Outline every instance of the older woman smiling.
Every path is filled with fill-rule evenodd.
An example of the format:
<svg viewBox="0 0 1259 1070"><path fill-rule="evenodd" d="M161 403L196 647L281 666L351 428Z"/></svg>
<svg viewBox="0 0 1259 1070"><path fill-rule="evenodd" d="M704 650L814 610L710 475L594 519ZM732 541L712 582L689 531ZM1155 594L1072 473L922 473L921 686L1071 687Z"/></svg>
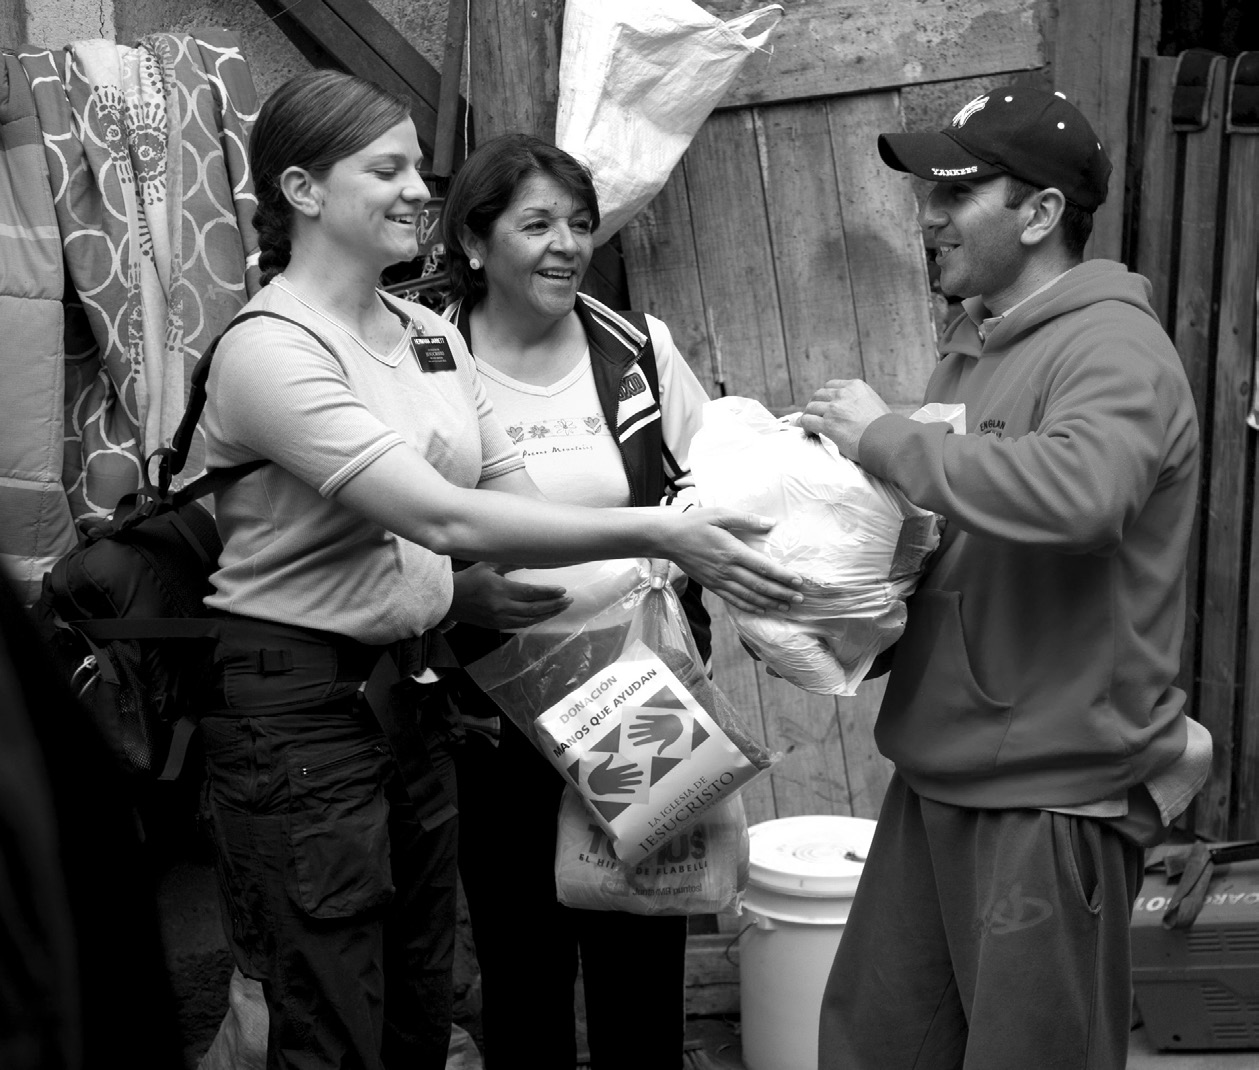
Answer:
<svg viewBox="0 0 1259 1070"><path fill-rule="evenodd" d="M537 138L516 134L494 139L472 154L452 183L442 224L458 300L445 313L468 343L499 418L523 451L528 472L543 494L557 502L609 508L656 504L690 481L686 455L707 396L660 320L616 312L578 291L592 256L599 209L590 175L572 156ZM677 1070L683 1059L685 919L572 909L557 903L553 868L557 815L564 781L515 726L504 719L494 746L485 734L471 733L458 761L461 868L481 967L485 1053L490 1070L519 1065L519 1039L528 1036L531 1064L558 1068L576 1063L574 989L580 955L590 1053L595 1070L644 1067ZM516 583L488 566L477 565L456 573L452 617L490 628L518 628L544 619L570 603L562 587ZM708 658L710 628L698 584L689 583L683 599L700 652ZM493 723L494 705L465 679L454 699L469 719ZM469 638L464 626L451 633L452 643Z"/></svg>

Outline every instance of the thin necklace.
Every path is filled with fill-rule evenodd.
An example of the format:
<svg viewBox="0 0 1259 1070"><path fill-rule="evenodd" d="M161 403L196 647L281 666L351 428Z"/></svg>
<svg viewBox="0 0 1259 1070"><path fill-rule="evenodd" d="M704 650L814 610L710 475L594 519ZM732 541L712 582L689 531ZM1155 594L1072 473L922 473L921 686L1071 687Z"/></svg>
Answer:
<svg viewBox="0 0 1259 1070"><path fill-rule="evenodd" d="M306 300L295 291L282 274L278 274L271 279L271 285L279 284L280 289L317 316L346 334L367 353L377 359L388 354L382 354L376 351L360 338L356 332L343 323ZM410 324L403 325L410 331ZM389 349L391 353L397 344Z"/></svg>

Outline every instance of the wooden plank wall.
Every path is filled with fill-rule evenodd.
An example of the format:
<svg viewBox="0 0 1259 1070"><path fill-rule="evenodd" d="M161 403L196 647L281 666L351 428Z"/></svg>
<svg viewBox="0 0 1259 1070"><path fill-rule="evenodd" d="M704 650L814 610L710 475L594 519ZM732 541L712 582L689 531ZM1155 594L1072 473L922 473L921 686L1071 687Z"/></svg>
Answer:
<svg viewBox="0 0 1259 1070"><path fill-rule="evenodd" d="M1044 62L1039 32L1037 0L775 0L786 10L766 52L749 60L723 102L726 107L828 97L1026 69ZM724 20L762 8L765 0L700 0L700 6Z"/></svg>
<svg viewBox="0 0 1259 1070"><path fill-rule="evenodd" d="M1215 745L1212 775L1189 816L1193 830L1212 839L1259 837L1259 785L1255 767L1259 752L1259 620L1259 594L1251 590L1259 575L1255 517L1255 438L1247 419L1251 412L1255 364L1256 272L1259 243L1259 134L1227 131L1226 114L1231 62L1217 57L1206 94L1206 124L1200 129L1173 129L1171 117L1176 58L1145 59L1141 78L1139 201L1134 216L1135 268L1153 280L1155 307L1176 344L1196 397L1203 447L1203 468L1194 547L1188 572L1187 625L1181 678L1193 715L1211 731Z"/></svg>
<svg viewBox="0 0 1259 1070"><path fill-rule="evenodd" d="M1147 7L1132 0L1108 0L1104 3L1065 2L1058 5L1052 58L1054 87L1091 119L1095 130L1112 162L1113 168L1109 197L1095 215L1094 231L1087 251L1089 256L1123 260L1123 238L1130 102L1132 98L1134 39L1138 32L1139 13Z"/></svg>
<svg viewBox="0 0 1259 1070"><path fill-rule="evenodd" d="M528 4L513 0L449 0L453 3L467 2L468 76L473 114L473 141L476 145L504 132L525 131L553 139L557 101L563 0L532 0Z"/></svg>
<svg viewBox="0 0 1259 1070"><path fill-rule="evenodd" d="M1236 600L1237 631L1230 637L1235 654L1232 682L1232 759L1229 771L1233 794L1225 836L1259 837L1259 715L1259 592L1252 586L1259 577L1256 514L1256 443L1254 429L1245 422L1252 414L1256 352L1256 284L1259 262L1259 129L1243 133L1226 133L1227 183L1223 218L1224 244L1220 273L1217 367L1211 432L1215 448L1208 510L1213 520L1224 508L1235 507L1241 515L1236 527L1240 545L1239 560L1229 559L1218 587L1212 582L1219 564L1208 552L1206 563L1207 590L1220 592L1216 603ZM1229 481L1224 485L1241 497L1216 498L1217 472L1235 465L1244 473L1239 486Z"/></svg>

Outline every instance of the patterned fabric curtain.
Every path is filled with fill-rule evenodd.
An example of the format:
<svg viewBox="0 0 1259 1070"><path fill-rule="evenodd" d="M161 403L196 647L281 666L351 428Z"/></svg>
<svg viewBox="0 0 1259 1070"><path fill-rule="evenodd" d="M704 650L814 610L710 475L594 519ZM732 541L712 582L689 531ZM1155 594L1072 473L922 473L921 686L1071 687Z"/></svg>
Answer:
<svg viewBox="0 0 1259 1070"><path fill-rule="evenodd" d="M62 483L73 519L108 516L120 496L140 486L142 459L170 440L184 409L191 372L200 353L258 287L257 244L251 223L254 201L246 154L247 136L258 111L257 93L235 34L213 28L188 34L154 34L129 47L102 40L80 41L60 50L25 48L16 54L28 82L43 145L49 186L71 291L65 311L65 380ZM192 479L204 469L204 450L196 441L182 478ZM23 402L4 393L0 415Z"/></svg>

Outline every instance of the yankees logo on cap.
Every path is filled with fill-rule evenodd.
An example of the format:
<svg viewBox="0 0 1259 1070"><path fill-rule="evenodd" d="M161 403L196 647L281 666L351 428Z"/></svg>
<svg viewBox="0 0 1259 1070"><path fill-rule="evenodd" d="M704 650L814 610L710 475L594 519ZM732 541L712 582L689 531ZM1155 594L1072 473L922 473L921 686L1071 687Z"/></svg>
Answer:
<svg viewBox="0 0 1259 1070"><path fill-rule="evenodd" d="M951 126L958 127L964 126L971 115L984 108L988 101L988 96L983 95L976 98L964 106L954 117Z"/></svg>

